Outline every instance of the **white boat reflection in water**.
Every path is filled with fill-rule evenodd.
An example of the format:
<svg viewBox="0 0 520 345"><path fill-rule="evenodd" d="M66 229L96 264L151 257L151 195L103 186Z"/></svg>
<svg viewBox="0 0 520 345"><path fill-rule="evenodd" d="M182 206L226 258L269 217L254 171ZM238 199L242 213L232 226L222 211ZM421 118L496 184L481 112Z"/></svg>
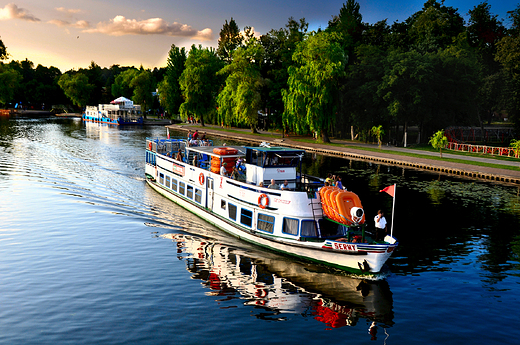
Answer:
<svg viewBox="0 0 520 345"><path fill-rule="evenodd" d="M208 295L225 297L218 302L228 301L230 305L238 299L242 305L261 307L261 312L255 315L259 318L271 320L285 320L284 314L298 314L324 323L331 328L356 325L360 319L365 319L370 328L369 332L374 336L378 326L385 328L393 325L392 296L386 280L370 281L348 276L343 272L335 272L321 266L292 260L268 251L257 251L251 248L241 249L222 244L217 241L190 235L178 234L165 234L160 237L171 239L176 243L179 256L187 261L187 270L191 272L193 278L202 280L204 286L210 289Z"/></svg>

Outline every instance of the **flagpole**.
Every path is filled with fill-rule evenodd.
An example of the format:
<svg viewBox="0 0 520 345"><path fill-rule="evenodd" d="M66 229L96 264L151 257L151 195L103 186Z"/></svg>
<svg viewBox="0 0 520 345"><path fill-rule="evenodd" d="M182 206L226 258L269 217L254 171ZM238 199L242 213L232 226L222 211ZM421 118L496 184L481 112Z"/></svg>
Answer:
<svg viewBox="0 0 520 345"><path fill-rule="evenodd" d="M393 201L392 212L392 216L391 233L391 237L393 237L394 218L395 206L396 188L396 184L394 184L394 190Z"/></svg>

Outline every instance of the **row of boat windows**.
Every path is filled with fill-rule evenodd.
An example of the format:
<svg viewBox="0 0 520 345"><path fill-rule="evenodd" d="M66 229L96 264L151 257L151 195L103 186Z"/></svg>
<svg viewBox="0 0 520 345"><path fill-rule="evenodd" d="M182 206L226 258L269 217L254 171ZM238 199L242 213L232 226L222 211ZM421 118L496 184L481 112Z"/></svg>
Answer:
<svg viewBox="0 0 520 345"><path fill-rule="evenodd" d="M159 183L186 197L195 201L200 204L202 203L202 190L194 187L176 179L162 173L159 173Z"/></svg>
<svg viewBox="0 0 520 345"><path fill-rule="evenodd" d="M283 217L282 233L296 236L307 237L318 237L318 232L315 220L301 220L294 218ZM172 190L200 204L202 203L202 190L185 183L163 173L159 173L159 183ZM258 230L273 234L275 223L275 217L267 214L259 213L257 219L256 227ZM253 211L243 207L240 210L238 222L247 227L251 228L253 223ZM221 200L221 208L225 210L227 207L229 219L237 222L238 210L237 205Z"/></svg>
<svg viewBox="0 0 520 345"><path fill-rule="evenodd" d="M294 218L283 217L282 233L298 236L300 230L300 236L305 237L318 237L316 223L314 220L301 220ZM275 223L275 217L267 214L259 213L257 218L257 222L256 226L257 230L263 231L273 234ZM253 221L253 211L243 207L240 210L240 217L238 221L243 225L251 228ZM228 209L228 218L236 222L237 220L237 215L238 207L234 204L221 199L221 209Z"/></svg>

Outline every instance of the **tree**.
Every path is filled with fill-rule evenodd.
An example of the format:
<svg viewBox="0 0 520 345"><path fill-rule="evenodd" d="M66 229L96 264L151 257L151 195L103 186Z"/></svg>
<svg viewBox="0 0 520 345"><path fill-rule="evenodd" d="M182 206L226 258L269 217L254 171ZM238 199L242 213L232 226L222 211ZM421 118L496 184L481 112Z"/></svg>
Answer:
<svg viewBox="0 0 520 345"><path fill-rule="evenodd" d="M378 125L380 126L373 126L371 130L372 135L373 135L377 138L379 149L381 149L382 142L382 138L384 135L384 131L382 125Z"/></svg>
<svg viewBox="0 0 520 345"><path fill-rule="evenodd" d="M440 157L442 158L442 148L446 147L448 143L448 139L447 138L444 134L444 130L439 130L431 137L430 138L429 142L432 146L435 149L439 149L440 153Z"/></svg>
<svg viewBox="0 0 520 345"><path fill-rule="evenodd" d="M461 33L465 31L464 24L464 20L455 8L444 6L444 0L440 0L440 4L437 0L427 0L422 10L414 14L410 19L410 27L408 32L414 45L415 49L421 52L435 52L440 48L444 48L452 44L453 39Z"/></svg>
<svg viewBox="0 0 520 345"><path fill-rule="evenodd" d="M4 60L8 58L9 54L8 54L5 46L2 40L0 38L0 60Z"/></svg>
<svg viewBox="0 0 520 345"><path fill-rule="evenodd" d="M335 32L339 34L342 47L349 56L353 56L355 46L361 43L364 26L362 22L362 16L360 12L360 4L354 0L348 0L343 5L338 15L333 17L333 19L329 21L327 31Z"/></svg>
<svg viewBox="0 0 520 345"><path fill-rule="evenodd" d="M505 72L507 78L504 92L505 96L504 98L505 102L504 107L507 111L510 118L514 123L517 130L520 130L520 44L520 5L518 5L517 10L511 11L510 16L513 21L512 27L508 36L503 37L497 44L497 53L495 58L502 66Z"/></svg>
<svg viewBox="0 0 520 345"><path fill-rule="evenodd" d="M261 105L261 88L264 84L264 80L261 76L259 62L263 60L264 51L263 48L255 38L252 38L245 47L238 48L234 53L232 62L223 68L219 73L221 75L227 75L225 86L219 94L217 98L219 119L224 123L229 124L230 122L243 123L248 125L255 134L258 121L258 111Z"/></svg>
<svg viewBox="0 0 520 345"><path fill-rule="evenodd" d="M231 61L233 53L238 47L242 45L243 39L240 33L240 29L233 18L231 18L229 24L226 20L224 25L220 32L217 51L217 55L223 60L229 63Z"/></svg>
<svg viewBox="0 0 520 345"><path fill-rule="evenodd" d="M22 79L21 75L15 70L10 66L0 62L0 104L5 105L12 101L16 90L18 86Z"/></svg>
<svg viewBox="0 0 520 345"><path fill-rule="evenodd" d="M113 97L118 97L122 96L130 99L133 95L133 88L131 85L132 80L136 77L139 72L140 71L134 68L125 70L116 76L114 82L111 87L111 92Z"/></svg>
<svg viewBox="0 0 520 345"><path fill-rule="evenodd" d="M197 47L193 44L185 64L185 68L180 77L179 83L184 101L180 106L179 111L182 118L186 119L191 115L200 120L203 127L204 125L204 116L215 109L215 98L221 83L221 77L216 74L222 67L222 63L214 50L209 48L202 48L202 46Z"/></svg>
<svg viewBox="0 0 520 345"><path fill-rule="evenodd" d="M333 33L321 32L309 36L307 40L299 43L293 57L296 65L289 67L288 89L282 91L285 107L284 116L284 125L294 130L298 133L304 133L308 131L317 132L323 142L330 142L328 132L334 123L337 104L337 96L338 80L344 76L346 60L344 52L337 40L337 35Z"/></svg>
<svg viewBox="0 0 520 345"><path fill-rule="evenodd" d="M134 77L130 82L129 86L133 89L132 96L132 101L138 104L142 105L142 110L143 108L145 114L148 109L152 106L153 102L153 96L152 94L155 90L155 81L152 74L150 70L146 70L142 68L136 73Z"/></svg>
<svg viewBox="0 0 520 345"><path fill-rule="evenodd" d="M308 24L304 18L296 20L292 17L290 17L285 27L277 30L272 30L260 37L260 42L264 49L264 62L262 65L262 77L266 80L266 84L263 90L263 96L264 105L270 115L270 120L274 123L276 127L282 127L282 114L284 110L284 105L282 95L282 90L287 88L288 72L288 67L295 64L292 57L298 43L305 39L308 27Z"/></svg>
<svg viewBox="0 0 520 345"><path fill-rule="evenodd" d="M510 147L512 147L515 153L515 157L517 158L519 157L520 149L520 140L513 139L510 143Z"/></svg>
<svg viewBox="0 0 520 345"><path fill-rule="evenodd" d="M167 112L171 114L179 114L179 108L183 101L179 80L182 73L185 67L185 63L187 59L186 52L184 47L180 49L173 44L172 45L168 55L166 71L165 77L158 87L160 104L164 107Z"/></svg>
<svg viewBox="0 0 520 345"><path fill-rule="evenodd" d="M88 77L83 74L78 72L73 75L66 73L61 76L58 83L67 97L76 105L80 107L84 107L88 104L88 100L93 89L94 89L94 85L88 83Z"/></svg>

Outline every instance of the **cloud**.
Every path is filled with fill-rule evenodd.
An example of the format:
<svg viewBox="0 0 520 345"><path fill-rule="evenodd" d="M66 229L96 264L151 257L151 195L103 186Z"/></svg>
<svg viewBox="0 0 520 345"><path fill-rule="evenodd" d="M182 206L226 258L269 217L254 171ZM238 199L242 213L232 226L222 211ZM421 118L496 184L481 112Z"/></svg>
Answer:
<svg viewBox="0 0 520 345"><path fill-rule="evenodd" d="M9 4L7 4L4 8L0 8L0 20L18 19L30 21L34 22L38 22L41 20L30 14L24 9L23 8L19 8L16 4L12 3Z"/></svg>
<svg viewBox="0 0 520 345"><path fill-rule="evenodd" d="M101 22L97 24L96 28L87 30L84 32L95 33L101 33L114 36L131 35L164 35L180 37L187 37L205 40L211 40L213 35L212 30L208 28L198 31L188 25L175 22L171 24L160 18L152 18L140 21L133 19L128 19L123 16L119 15L106 22Z"/></svg>
<svg viewBox="0 0 520 345"><path fill-rule="evenodd" d="M81 13L83 11L80 9L69 9L62 7L59 7L55 8L57 11L66 13L71 14Z"/></svg>
<svg viewBox="0 0 520 345"><path fill-rule="evenodd" d="M47 23L55 25L61 27L72 27L81 29L85 29L90 27L90 25L87 21L83 20L75 21L77 22L73 23L67 21L55 19L56 20L51 20L47 22Z"/></svg>

